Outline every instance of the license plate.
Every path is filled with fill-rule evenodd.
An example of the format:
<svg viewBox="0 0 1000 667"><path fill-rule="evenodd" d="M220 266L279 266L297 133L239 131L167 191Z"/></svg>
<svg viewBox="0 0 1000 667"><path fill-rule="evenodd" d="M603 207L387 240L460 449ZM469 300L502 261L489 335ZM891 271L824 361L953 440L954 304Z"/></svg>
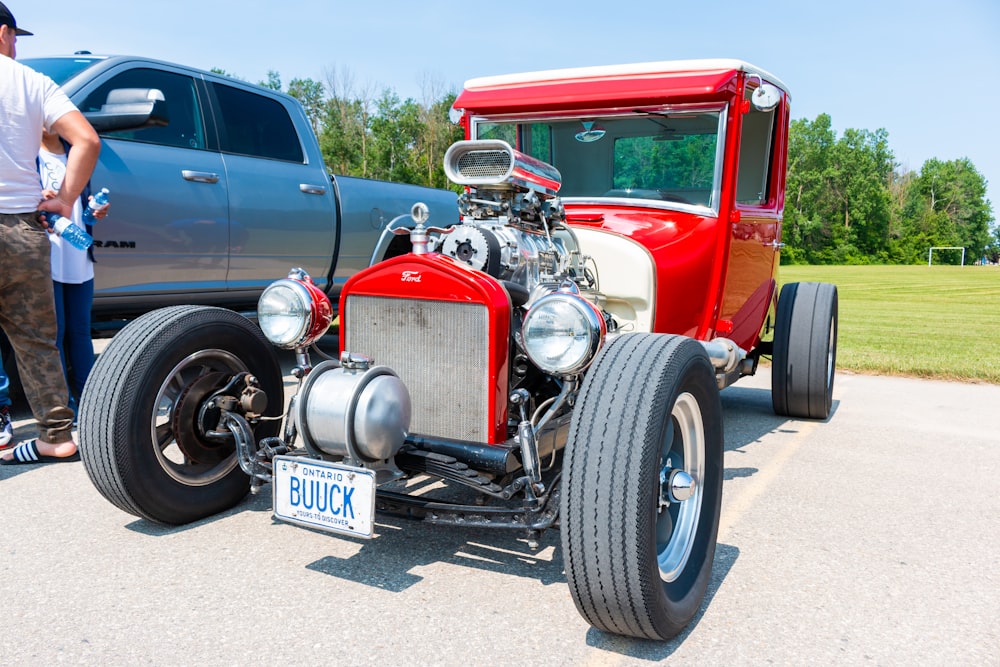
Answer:
<svg viewBox="0 0 1000 667"><path fill-rule="evenodd" d="M273 497L274 515L277 519L326 531L366 538L372 538L375 500L375 475L372 471L319 460L298 457L278 456L273 459Z"/></svg>

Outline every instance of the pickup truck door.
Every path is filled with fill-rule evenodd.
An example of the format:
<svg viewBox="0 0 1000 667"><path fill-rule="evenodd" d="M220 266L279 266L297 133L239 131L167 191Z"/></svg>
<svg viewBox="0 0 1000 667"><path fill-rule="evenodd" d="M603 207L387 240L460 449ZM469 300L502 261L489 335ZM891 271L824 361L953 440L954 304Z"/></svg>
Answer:
<svg viewBox="0 0 1000 667"><path fill-rule="evenodd" d="M304 268L320 288L324 289L335 249L337 230L336 202L331 182L321 161L311 127L300 107L283 104L280 100L233 85L209 82L228 183L230 210L230 255L227 285L230 293L258 293L274 279L284 277L292 267Z"/></svg>
<svg viewBox="0 0 1000 667"><path fill-rule="evenodd" d="M94 189L106 187L111 191L111 207L108 217L94 225L95 281L95 309L100 310L102 303L110 306L116 296L127 297L132 301L140 295L149 307L179 293L185 293L185 301L199 302L198 291L223 290L228 266L229 221L227 183L221 154L209 149L202 103L196 79L184 72L148 67L125 67L81 90L76 100L82 111L100 110L111 90L123 88L159 89L165 98L169 124L102 134L102 151L91 180Z"/></svg>

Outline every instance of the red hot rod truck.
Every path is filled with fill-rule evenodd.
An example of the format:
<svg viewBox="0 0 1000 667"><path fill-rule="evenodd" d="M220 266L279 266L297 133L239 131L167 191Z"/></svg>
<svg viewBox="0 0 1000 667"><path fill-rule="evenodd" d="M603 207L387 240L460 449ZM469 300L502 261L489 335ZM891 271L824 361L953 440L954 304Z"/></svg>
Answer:
<svg viewBox="0 0 1000 667"><path fill-rule="evenodd" d="M521 530L533 546L544 529L559 527L567 579L578 610L593 627L625 635L666 640L681 631L701 607L714 559L723 479L723 435L719 390L756 370L760 356L771 356L773 406L778 415L825 420L831 411L838 318L837 290L825 283L777 284L787 154L789 103L787 88L775 76L741 61L705 60L572 69L469 80L451 111L468 136L445 155L445 170L464 189L455 218L428 220L426 207L415 202L408 224L387 230L405 251L354 275L343 288L337 310L301 269L270 285L259 299L257 323L224 309L181 305L152 312L122 330L101 355L82 398L81 451L87 473L102 494L121 509L160 523L183 524L223 510L270 482L276 518L322 530L371 539L376 511L400 514L434 523ZM337 313L341 356L312 366L308 352ZM287 404L274 345L296 351L298 390Z"/></svg>

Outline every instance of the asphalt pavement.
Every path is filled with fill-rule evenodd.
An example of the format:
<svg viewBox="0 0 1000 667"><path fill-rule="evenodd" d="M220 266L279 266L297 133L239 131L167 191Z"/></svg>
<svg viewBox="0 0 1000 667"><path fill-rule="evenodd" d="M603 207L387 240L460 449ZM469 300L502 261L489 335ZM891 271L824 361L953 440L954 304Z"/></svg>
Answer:
<svg viewBox="0 0 1000 667"><path fill-rule="evenodd" d="M723 391L726 437L724 503L713 579L702 611L685 633L667 644L627 639L592 630L577 614L566 585L557 531L546 532L537 551L514 533L444 528L380 516L373 541L326 535L272 520L269 495L251 496L231 511L185 527L162 527L121 512L97 494L80 463L0 467L0 665L581 665L709 664L714 665L1000 665L1000 433L997 426L1000 386L838 374L833 415L826 423L780 419L771 413L768 371ZM18 414L16 438L35 435L29 414Z"/></svg>

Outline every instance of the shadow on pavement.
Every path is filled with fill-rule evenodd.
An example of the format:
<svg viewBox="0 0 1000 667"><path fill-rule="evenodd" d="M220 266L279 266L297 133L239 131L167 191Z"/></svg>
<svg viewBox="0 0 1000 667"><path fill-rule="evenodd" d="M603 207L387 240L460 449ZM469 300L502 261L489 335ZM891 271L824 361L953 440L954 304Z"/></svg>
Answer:
<svg viewBox="0 0 1000 667"><path fill-rule="evenodd" d="M557 530L548 530L540 540L538 549L530 549L519 531L504 531L484 529L466 529L425 524L415 521L379 516L376 539L363 542L361 549L349 558L325 557L307 565L308 569L338 578L392 592L401 592L421 582L423 578L410 572L414 567L443 563L536 580L545 585L565 583L562 560L558 549L559 535Z"/></svg>

